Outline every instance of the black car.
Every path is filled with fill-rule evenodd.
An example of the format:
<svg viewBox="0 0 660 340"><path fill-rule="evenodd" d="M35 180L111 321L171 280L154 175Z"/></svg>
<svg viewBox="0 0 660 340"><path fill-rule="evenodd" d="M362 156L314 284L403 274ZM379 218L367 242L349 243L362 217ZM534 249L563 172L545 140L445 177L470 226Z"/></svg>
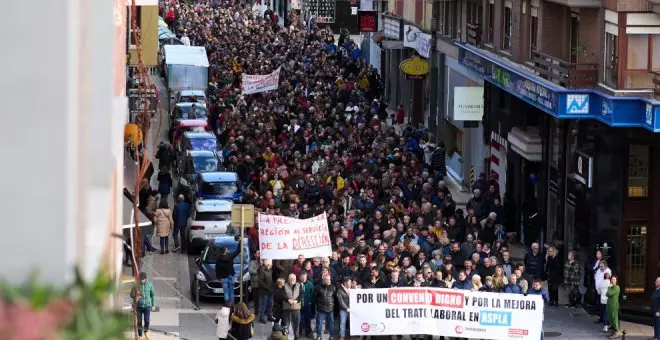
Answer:
<svg viewBox="0 0 660 340"><path fill-rule="evenodd" d="M217 298L224 298L224 293L222 287L222 283L217 279L215 271L216 261L220 248L225 247L230 252L234 252L237 246L237 242L234 236L229 235L217 237L209 241L202 253L201 257L196 258L197 270L191 281L191 295L198 307L200 297ZM240 295L240 284L243 283L243 292L245 302L250 295L251 291L250 277L248 269L248 265L250 261L248 240L244 238L243 259L243 278L240 277L240 272L241 255L237 256L234 260L234 270L236 274L234 280L234 295L238 299Z"/></svg>

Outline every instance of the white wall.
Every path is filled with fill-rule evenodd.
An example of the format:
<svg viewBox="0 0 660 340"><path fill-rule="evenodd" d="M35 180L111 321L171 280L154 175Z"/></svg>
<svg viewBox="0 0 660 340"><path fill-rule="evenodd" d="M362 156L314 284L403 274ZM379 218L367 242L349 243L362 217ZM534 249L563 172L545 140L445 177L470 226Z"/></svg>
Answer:
<svg viewBox="0 0 660 340"><path fill-rule="evenodd" d="M61 0L40 2L12 1L5 4L0 29L5 50L0 59L4 67L0 81L0 94L4 107L0 127L2 163L0 178L4 179L0 213L4 217L0 245L0 278L16 282L22 282L32 270L37 269L44 281L62 283L71 280L75 264L81 265L88 277L98 269L111 230L118 227L115 223L113 176L117 163L111 154L112 143L123 138L111 135L112 117L113 52L117 51L113 37L116 21L112 1Z"/></svg>

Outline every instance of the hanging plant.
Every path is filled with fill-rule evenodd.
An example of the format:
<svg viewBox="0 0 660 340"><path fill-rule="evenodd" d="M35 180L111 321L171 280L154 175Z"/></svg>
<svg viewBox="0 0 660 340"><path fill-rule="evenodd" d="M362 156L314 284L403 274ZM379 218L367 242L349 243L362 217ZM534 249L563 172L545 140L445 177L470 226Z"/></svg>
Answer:
<svg viewBox="0 0 660 340"><path fill-rule="evenodd" d="M31 275L23 285L15 286L0 281L0 339L11 340L51 340L55 339L68 340L125 339L125 333L130 327L129 316L118 311L110 310L104 307L108 299L115 290L114 282L102 271L90 282L85 281L77 269L74 283L63 289L58 289L48 284L40 282L36 274Z"/></svg>

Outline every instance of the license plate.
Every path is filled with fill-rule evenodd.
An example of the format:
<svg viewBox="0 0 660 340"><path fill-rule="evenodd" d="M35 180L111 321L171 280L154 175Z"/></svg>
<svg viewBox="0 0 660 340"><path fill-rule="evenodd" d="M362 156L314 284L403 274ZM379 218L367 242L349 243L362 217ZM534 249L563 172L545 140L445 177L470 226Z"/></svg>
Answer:
<svg viewBox="0 0 660 340"><path fill-rule="evenodd" d="M213 291L214 294L222 294L223 290L222 288L214 288Z"/></svg>

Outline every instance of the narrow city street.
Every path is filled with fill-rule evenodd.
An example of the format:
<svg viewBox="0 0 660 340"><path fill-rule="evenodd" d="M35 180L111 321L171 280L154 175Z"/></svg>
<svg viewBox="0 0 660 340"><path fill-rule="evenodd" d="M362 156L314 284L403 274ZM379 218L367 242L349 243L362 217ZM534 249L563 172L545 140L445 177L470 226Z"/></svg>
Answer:
<svg viewBox="0 0 660 340"><path fill-rule="evenodd" d="M198 311L193 305L190 288L190 280L195 274L194 256L178 253L163 254L153 253L144 258L142 270L146 272L153 283L156 291L156 310L151 317L152 340L169 339L209 340L216 339L214 317L222 301L202 300ZM595 317L588 315L582 308L548 307L545 310L544 329L546 338L569 339L603 339L607 337L599 324L594 324ZM622 321L621 328L627 332L626 339L647 339L653 335L652 327ZM266 339L271 332L271 325L255 324L255 339ZM467 201L468 195L459 191L456 185L449 184L458 206L462 207ZM512 255L516 263L521 261L525 251L519 246L511 246ZM164 101L160 116L163 126L168 126L168 103ZM167 93L161 79L154 75L153 79L158 87L161 98L167 98ZM150 147L150 156L160 141L166 140L166 134L162 128L157 140L153 140ZM152 125L152 136L157 134L157 116ZM566 294L561 294L559 304L566 304ZM124 306L130 306L130 300L126 298ZM125 267L125 274L130 275L130 269ZM154 159L154 166L158 169L158 160ZM156 185L155 181L152 177L152 185ZM328 339L329 335L324 335L324 339ZM291 333L288 338L294 339ZM155 236L152 242L157 242Z"/></svg>

